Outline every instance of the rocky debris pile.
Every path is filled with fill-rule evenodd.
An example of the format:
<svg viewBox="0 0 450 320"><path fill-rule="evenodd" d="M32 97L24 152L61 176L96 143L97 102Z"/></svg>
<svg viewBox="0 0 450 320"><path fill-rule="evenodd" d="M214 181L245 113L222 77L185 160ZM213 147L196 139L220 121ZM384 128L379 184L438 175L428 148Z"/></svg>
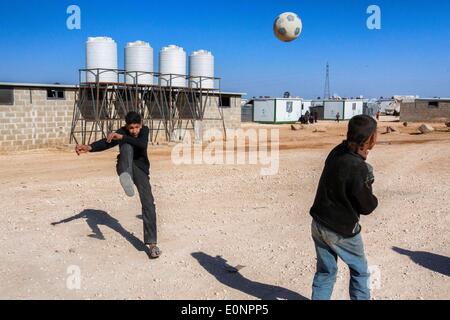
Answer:
<svg viewBox="0 0 450 320"><path fill-rule="evenodd" d="M427 134L435 131L435 129L430 125L426 124L422 124L419 128L418 130L423 134Z"/></svg>
<svg viewBox="0 0 450 320"><path fill-rule="evenodd" d="M383 134L399 133L399 131L397 129L390 126L389 126L385 128L387 129L386 130Z"/></svg>

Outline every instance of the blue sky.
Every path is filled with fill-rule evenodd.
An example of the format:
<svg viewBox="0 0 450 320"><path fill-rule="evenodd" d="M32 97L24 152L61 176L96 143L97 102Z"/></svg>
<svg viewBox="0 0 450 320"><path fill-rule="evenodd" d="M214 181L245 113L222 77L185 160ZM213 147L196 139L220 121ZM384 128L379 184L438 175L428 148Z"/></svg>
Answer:
<svg viewBox="0 0 450 320"><path fill-rule="evenodd" d="M331 65L331 91L342 96L358 96L375 97L399 94L416 94L423 97L450 96L450 0L421 1L417 0L349 0L259 1L253 0L229 1L162 1L44 0L10 1L0 0L0 81L78 83L78 70L85 65L85 42L88 36L109 36L117 40L119 51L119 66L123 68L123 48L128 41L147 40L155 50L155 66L157 66L157 51L168 44L178 44L189 52L199 49L211 50L216 57L216 76L222 77L222 90L244 92L252 96L266 95L279 96L285 91L307 98L323 96L326 61ZM290 43L282 43L274 37L272 29L273 22L277 15L286 11L297 12L302 19L304 28L300 39ZM382 30L368 30L366 8L372 4L380 5L382 12ZM67 30L67 6L75 4L81 8L81 30Z"/></svg>

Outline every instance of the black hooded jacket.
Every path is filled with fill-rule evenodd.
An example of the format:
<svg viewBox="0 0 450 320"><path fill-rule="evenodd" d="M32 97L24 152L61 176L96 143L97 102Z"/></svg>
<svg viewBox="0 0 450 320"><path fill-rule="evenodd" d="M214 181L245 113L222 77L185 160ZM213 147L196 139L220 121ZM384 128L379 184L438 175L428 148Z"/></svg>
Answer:
<svg viewBox="0 0 450 320"><path fill-rule="evenodd" d="M131 145L134 151L133 160L135 165L148 175L149 174L150 164L147 152L149 136L149 129L147 126L143 126L137 138L131 136L128 130L124 126L115 132L124 136L122 141L113 140L109 144L106 139L103 139L95 142L90 145L92 149L91 152L98 152L106 150L114 147L123 143L127 143ZM119 159L119 156L116 158Z"/></svg>
<svg viewBox="0 0 450 320"><path fill-rule="evenodd" d="M378 205L378 201L372 192L372 185L374 181L372 169L370 165L359 155L348 148L346 141L332 150L327 159L325 165L319 184L315 200L310 212L311 216L318 222L333 231L347 238L353 237L362 231L359 223L360 215L368 215L372 213Z"/></svg>

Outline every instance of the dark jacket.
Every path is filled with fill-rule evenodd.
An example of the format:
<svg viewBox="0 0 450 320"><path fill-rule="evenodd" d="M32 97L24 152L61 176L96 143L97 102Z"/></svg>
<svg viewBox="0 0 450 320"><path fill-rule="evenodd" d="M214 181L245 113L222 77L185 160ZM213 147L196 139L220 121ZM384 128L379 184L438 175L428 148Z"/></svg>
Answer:
<svg viewBox="0 0 450 320"><path fill-rule="evenodd" d="M125 126L116 131L116 133L123 135L123 140L120 141L114 140L110 143L107 143L106 138L93 143L90 145L92 148L91 152L98 152L106 150L116 146L119 144L128 143L133 147L134 151L134 164L148 175L149 174L150 164L147 153L149 134L149 129L147 126L143 126L137 138L132 137Z"/></svg>
<svg viewBox="0 0 450 320"><path fill-rule="evenodd" d="M321 176L315 200L310 212L311 215L316 221L335 232L347 238L357 235L361 230L361 226L359 225L360 215L368 215L374 211L378 205L378 201L372 192L372 185L374 181L372 169L370 165L365 162L364 158L348 149L347 145L345 142L332 150L325 163L325 167Z"/></svg>

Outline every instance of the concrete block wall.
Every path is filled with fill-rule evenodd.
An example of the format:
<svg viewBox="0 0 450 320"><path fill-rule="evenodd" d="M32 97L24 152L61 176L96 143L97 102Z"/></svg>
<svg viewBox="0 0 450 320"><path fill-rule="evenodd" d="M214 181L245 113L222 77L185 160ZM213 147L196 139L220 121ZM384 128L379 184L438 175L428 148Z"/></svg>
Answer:
<svg viewBox="0 0 450 320"><path fill-rule="evenodd" d="M225 126L228 129L237 129L241 127L241 97L230 97L230 107L225 107L221 108L224 116ZM218 97L210 98L206 108L204 118L220 118L220 114L218 110L217 105L219 101ZM222 120L204 120L203 123L203 131L210 129L217 128L222 131L223 125Z"/></svg>
<svg viewBox="0 0 450 320"><path fill-rule="evenodd" d="M405 122L445 122L450 121L450 101L444 100L446 101L439 101L439 108L429 107L429 101L424 101L406 102L401 104L400 115L400 121Z"/></svg>
<svg viewBox="0 0 450 320"><path fill-rule="evenodd" d="M69 144L75 98L75 89L65 89L65 100L59 100L47 99L47 88L26 88L16 87L14 90L14 105L0 105L0 152L18 151L43 148L62 146ZM241 98L237 96L230 97L231 103L231 107L222 108L224 114L225 124L226 128L231 128L236 129L241 127ZM215 118L219 119L220 116L217 107L219 101L218 97L211 97L208 103L205 112L205 118ZM203 131L213 128L217 128L222 131L223 125L221 120L209 120L203 122ZM160 131L160 137L165 135Z"/></svg>
<svg viewBox="0 0 450 320"><path fill-rule="evenodd" d="M51 100L47 99L47 90L36 88L14 88L14 105L0 105L0 151L15 151L26 150L50 147L68 144L70 135L74 103L75 91L65 89L65 100Z"/></svg>

